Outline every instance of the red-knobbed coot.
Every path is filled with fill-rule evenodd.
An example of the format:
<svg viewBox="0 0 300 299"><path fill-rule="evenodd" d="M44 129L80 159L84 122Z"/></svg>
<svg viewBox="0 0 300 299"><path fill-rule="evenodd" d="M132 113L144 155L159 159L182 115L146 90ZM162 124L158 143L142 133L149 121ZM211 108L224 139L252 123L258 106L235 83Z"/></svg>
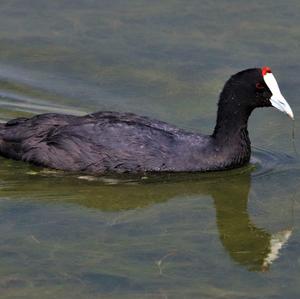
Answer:
<svg viewBox="0 0 300 299"><path fill-rule="evenodd" d="M112 172L122 173L159 172L199 172L223 170L242 166L249 162L251 150L247 127L248 118L253 110L258 107L268 107L272 106L286 113L293 119L293 112L281 93L270 68L264 67L244 70L232 76L226 83L221 93L218 105L217 122L212 135L204 135L185 131L167 123L129 113L107 112L98 112L79 117L77 116L47 113L35 116L31 118L18 118L1 125L0 130L0 154L5 157L29 162L38 165L62 170L100 174Z"/></svg>

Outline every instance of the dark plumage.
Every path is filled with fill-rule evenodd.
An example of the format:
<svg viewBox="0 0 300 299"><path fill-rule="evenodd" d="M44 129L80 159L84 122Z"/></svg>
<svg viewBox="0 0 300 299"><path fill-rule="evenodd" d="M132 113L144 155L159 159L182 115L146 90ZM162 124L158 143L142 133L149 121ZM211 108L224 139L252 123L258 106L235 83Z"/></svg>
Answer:
<svg viewBox="0 0 300 299"><path fill-rule="evenodd" d="M18 118L1 125L0 130L0 154L9 158L26 161L38 165L62 170L86 172L93 174L101 174L109 172L128 172L132 173L147 172L188 172L222 170L241 166L249 162L251 151L250 142L247 129L247 120L254 108L258 107L271 106L270 98L272 93L264 81L261 69L249 69L232 76L225 85L220 97L218 107L217 122L213 135L203 135L185 131L167 123L128 113L106 112L99 112L80 117L76 116L49 113L35 116L31 118Z"/></svg>

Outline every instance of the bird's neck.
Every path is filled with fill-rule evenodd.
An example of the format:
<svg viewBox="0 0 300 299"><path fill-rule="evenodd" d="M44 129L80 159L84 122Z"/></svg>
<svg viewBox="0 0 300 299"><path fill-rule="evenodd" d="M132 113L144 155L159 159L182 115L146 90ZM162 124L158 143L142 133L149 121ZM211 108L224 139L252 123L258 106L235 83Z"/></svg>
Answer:
<svg viewBox="0 0 300 299"><path fill-rule="evenodd" d="M218 108L217 120L215 128L212 136L218 141L223 143L226 141L232 141L240 138L244 139L246 137L248 138L248 134L245 136L247 132L248 121L251 111L227 110L222 109Z"/></svg>
<svg viewBox="0 0 300 299"><path fill-rule="evenodd" d="M244 109L238 105L239 101L236 101L237 105L233 107L230 105L226 105L227 100L223 98L221 93L221 98L219 103L217 116L217 120L216 125L212 137L215 141L216 146L220 148L224 155L225 151L233 160L233 164L243 164L249 161L251 153L251 145L249 137L247 128L248 122L249 117L252 111L251 109Z"/></svg>

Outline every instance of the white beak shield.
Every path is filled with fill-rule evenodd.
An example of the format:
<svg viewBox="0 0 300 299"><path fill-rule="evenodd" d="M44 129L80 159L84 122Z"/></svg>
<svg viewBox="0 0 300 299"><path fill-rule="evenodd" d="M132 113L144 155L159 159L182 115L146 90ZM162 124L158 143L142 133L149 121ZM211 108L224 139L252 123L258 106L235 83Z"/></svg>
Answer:
<svg viewBox="0 0 300 299"><path fill-rule="evenodd" d="M292 110L288 103L282 95L276 80L274 76L268 68L268 72L264 72L264 68L263 71L263 77L266 84L272 93L272 97L270 99L272 106L285 113L294 120L294 115Z"/></svg>

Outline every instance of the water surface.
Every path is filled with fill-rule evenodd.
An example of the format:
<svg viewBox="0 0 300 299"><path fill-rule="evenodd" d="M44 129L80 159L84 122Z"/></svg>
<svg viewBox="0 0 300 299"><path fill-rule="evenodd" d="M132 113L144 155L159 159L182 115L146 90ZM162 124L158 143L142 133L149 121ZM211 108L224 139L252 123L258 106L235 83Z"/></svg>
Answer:
<svg viewBox="0 0 300 299"><path fill-rule="evenodd" d="M23 163L0 158L0 284L1 298L266 298L299 298L299 249L299 181L300 175L299 158L291 140L291 123L286 116L272 109L261 109L253 113L249 126L253 149L251 164L238 170L208 174L149 176L94 177L46 170ZM161 119L191 130L207 133L214 127L217 97L224 83L231 74L245 68L267 65L271 67L295 115L295 147L299 148L299 75L300 5L298 1L217 1L73 1L11 0L0 3L0 120L5 121L14 117L46 112L60 112L80 115L90 111L103 110L129 111Z"/></svg>

